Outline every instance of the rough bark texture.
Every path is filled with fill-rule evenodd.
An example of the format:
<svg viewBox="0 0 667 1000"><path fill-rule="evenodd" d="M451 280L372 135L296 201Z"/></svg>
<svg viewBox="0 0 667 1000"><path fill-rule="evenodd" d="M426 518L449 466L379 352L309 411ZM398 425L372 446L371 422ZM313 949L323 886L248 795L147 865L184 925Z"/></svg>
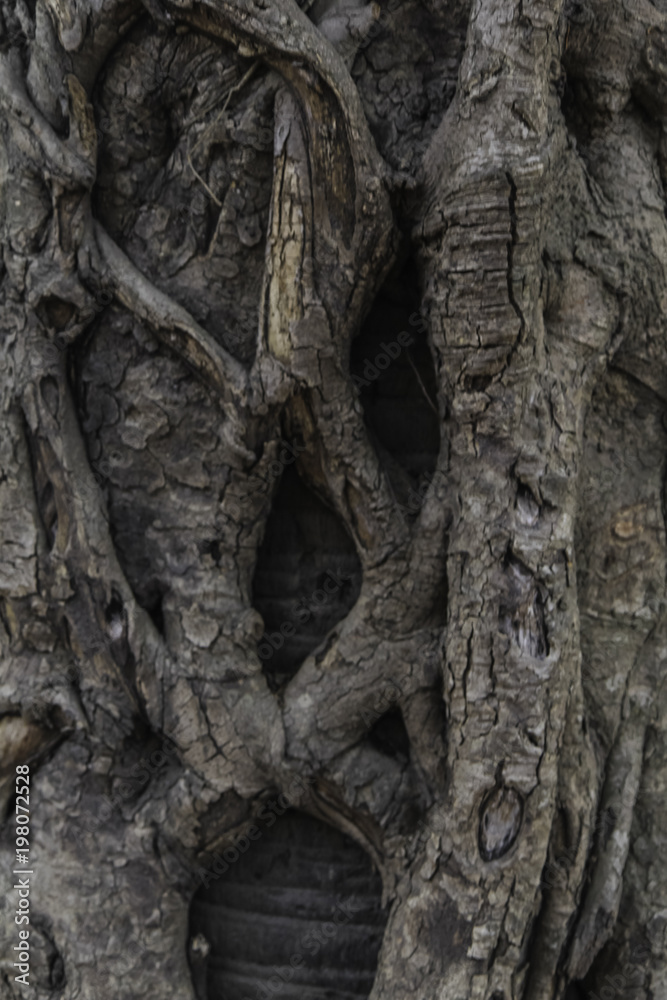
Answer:
<svg viewBox="0 0 667 1000"><path fill-rule="evenodd" d="M14 976L14 766L31 764L31 994L41 1000L212 999L245 995L365 997L381 1000L550 1000L589 995L667 1000L667 627L664 468L667 451L667 5L661 0L279 0L0 0L0 298L0 506L2 865L6 880L0 997L24 995ZM295 919L317 926L346 896L367 907L292 981L266 986L294 952ZM247 853L219 885L216 879L242 843ZM265 816L294 809L272 832Z"/></svg>

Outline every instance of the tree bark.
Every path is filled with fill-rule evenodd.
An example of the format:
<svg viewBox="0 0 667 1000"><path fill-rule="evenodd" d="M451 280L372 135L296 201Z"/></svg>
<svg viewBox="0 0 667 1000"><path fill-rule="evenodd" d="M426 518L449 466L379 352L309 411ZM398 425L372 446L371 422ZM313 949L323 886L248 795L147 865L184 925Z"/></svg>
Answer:
<svg viewBox="0 0 667 1000"><path fill-rule="evenodd" d="M0 996L23 996L15 973L16 767L30 766L30 985L38 998L139 1000L150 997L368 996L376 1000L555 1000L586 995L667 998L666 552L664 478L667 447L667 10L661 0L407 0L365 4L356 0L0 0L1 353L0 532L3 854L7 883ZM292 916L318 927L336 903L345 926L301 972L270 986L273 965L290 968ZM308 896L326 862L317 900Z"/></svg>

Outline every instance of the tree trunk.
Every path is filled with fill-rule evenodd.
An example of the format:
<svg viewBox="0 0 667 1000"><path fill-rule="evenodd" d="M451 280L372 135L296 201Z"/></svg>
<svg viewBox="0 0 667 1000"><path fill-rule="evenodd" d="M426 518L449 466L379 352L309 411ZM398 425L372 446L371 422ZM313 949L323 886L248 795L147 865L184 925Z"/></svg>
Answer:
<svg viewBox="0 0 667 1000"><path fill-rule="evenodd" d="M300 0L0 0L2 310L0 487L3 857L7 883L0 996L82 1000L325 998L391 1000L543 1000L577 996L667 998L667 738L664 457L667 453L667 8L663 0ZM19 778L30 774L29 855L18 855ZM28 923L13 880L25 869L30 886ZM28 942L29 974L13 964Z"/></svg>

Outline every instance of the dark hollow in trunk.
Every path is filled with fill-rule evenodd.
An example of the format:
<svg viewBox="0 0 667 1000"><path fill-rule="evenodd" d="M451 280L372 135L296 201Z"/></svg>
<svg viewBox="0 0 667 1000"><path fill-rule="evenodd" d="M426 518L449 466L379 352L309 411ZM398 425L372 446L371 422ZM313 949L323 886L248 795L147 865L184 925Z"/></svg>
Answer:
<svg viewBox="0 0 667 1000"><path fill-rule="evenodd" d="M287 467L274 500L256 567L253 588L255 605L264 619L265 631L258 645L258 651L268 683L275 689L294 675L303 661L322 641L333 626L347 614L357 600L361 583L361 567L351 539L332 510L304 485L296 472Z"/></svg>
<svg viewBox="0 0 667 1000"><path fill-rule="evenodd" d="M207 1000L257 1000L277 994L282 1000L303 1000L307 997L331 1000L361 1000L369 995L373 983L386 917L381 905L382 882L365 851L343 833L307 815L292 810L278 819L266 807L258 817L264 821L261 835L220 878L196 893L190 909L190 940L202 934L208 943Z"/></svg>
<svg viewBox="0 0 667 1000"><path fill-rule="evenodd" d="M351 349L350 370L359 392L367 427L404 513L415 514L421 505L420 487L424 487L433 475L440 445L440 427L435 403L437 396L433 362L425 333L425 324L419 315L420 293L414 259L409 258L402 265L394 268L376 298Z"/></svg>

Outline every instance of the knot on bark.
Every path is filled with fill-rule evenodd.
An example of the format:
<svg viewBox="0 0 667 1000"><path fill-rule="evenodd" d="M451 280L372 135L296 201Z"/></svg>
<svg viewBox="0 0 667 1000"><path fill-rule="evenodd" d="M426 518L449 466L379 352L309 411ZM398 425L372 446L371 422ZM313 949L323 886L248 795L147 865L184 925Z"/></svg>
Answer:
<svg viewBox="0 0 667 1000"><path fill-rule="evenodd" d="M483 860L488 862L498 859L507 853L516 840L521 827L523 815L523 799L519 792L512 788L501 786L493 790L486 798L481 807L478 839L479 851Z"/></svg>

